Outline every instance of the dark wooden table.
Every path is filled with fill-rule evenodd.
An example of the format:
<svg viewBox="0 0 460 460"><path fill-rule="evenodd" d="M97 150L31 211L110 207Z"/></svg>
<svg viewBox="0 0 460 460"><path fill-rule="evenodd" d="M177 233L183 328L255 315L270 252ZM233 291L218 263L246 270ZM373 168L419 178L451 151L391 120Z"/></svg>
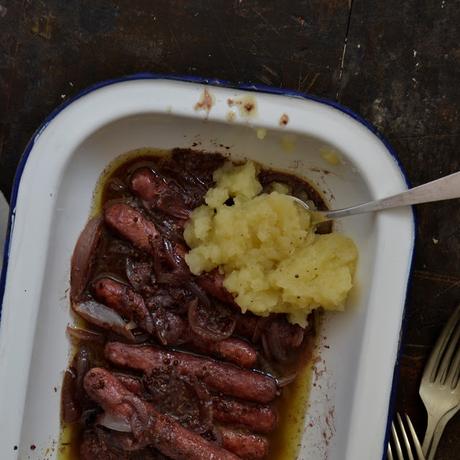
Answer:
<svg viewBox="0 0 460 460"><path fill-rule="evenodd" d="M45 116L61 102L92 83L118 76L144 71L216 77L234 82L254 82L303 91L336 100L366 117L385 135L396 149L413 186L460 169L460 0L286 0L282 2L263 0L0 0L0 190L9 195L16 165L29 138ZM418 210L418 236L412 282L407 303L407 320L397 405L413 417L420 433L424 430L426 416L418 394L418 385L426 358L439 332L460 298L460 215L458 201L420 206ZM448 426L436 459L452 460L460 457L460 414Z"/></svg>

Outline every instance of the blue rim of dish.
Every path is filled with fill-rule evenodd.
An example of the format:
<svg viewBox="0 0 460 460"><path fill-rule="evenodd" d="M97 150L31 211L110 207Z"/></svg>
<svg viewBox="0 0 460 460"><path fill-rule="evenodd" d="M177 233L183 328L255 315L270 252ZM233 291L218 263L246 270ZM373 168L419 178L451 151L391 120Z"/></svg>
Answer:
<svg viewBox="0 0 460 460"><path fill-rule="evenodd" d="M410 186L407 174L394 149L383 135L368 121L347 107L335 101L290 89L278 88L260 84L242 83L235 84L225 80L186 75L172 74L139 73L102 81L88 87L80 91L61 104L48 115L32 136L21 157L16 170L11 193L9 218L4 246L3 262L0 277L0 322L6 283L6 275L9 261L10 243L16 209L19 186L23 171L35 142L53 119L68 106L82 97L94 91L111 85L134 80L156 80L160 79L200 84L279 95L314 101L334 108L348 115L372 132L384 145L386 149L396 162L408 187ZM401 328L390 396L382 458L384 460L386 456L386 448L389 437L389 430L396 399L396 392L399 381L399 374L402 338L406 327L406 320L407 294L411 281L412 267L414 260L416 217L412 209L413 225L413 236L410 269L406 289L406 296Z"/></svg>

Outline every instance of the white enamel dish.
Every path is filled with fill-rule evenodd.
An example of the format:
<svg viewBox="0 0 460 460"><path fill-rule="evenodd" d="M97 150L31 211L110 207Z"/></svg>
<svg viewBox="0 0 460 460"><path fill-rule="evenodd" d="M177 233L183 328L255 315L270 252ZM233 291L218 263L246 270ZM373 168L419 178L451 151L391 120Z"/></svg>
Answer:
<svg viewBox="0 0 460 460"><path fill-rule="evenodd" d="M321 190L333 209L395 194L406 189L405 179L389 147L357 116L331 103L289 94L271 94L268 88L251 92L227 87L215 81L208 85L149 75L139 75L118 81L104 83L86 91L52 114L30 142L19 167L11 202L11 216L0 293L2 312L0 333L0 459L56 459L59 434L60 391L63 372L68 363L70 346L64 329L71 320L68 297L70 259L76 240L88 217L94 188L100 174L111 161L122 153L142 147L170 148L191 147L230 154L232 158L252 158L268 166L293 172L307 178ZM358 460L381 459L383 454L414 239L414 223L411 209L399 209L344 219L337 228L353 237L359 248L360 257L356 288L346 313L328 315L320 335L314 374L299 459ZM214 104L209 111L196 109L206 87ZM256 103L249 116L237 106L229 107L229 100ZM333 165L324 160L333 150L340 163ZM279 125L282 114L288 115L288 125Z"/></svg>

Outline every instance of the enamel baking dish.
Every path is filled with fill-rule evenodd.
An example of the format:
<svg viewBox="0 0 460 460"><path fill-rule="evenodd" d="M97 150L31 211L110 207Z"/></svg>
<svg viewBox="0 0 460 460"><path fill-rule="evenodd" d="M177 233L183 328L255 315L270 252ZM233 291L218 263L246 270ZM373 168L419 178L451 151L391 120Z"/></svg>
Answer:
<svg viewBox="0 0 460 460"><path fill-rule="evenodd" d="M85 91L52 114L32 139L19 166L12 197L10 222L0 292L2 310L0 338L0 456L2 460L16 459L47 460L57 458L58 452L61 380L69 359L70 345L64 329L71 320L68 296L70 260L74 245L89 215L95 185L104 168L120 154L142 147L168 148L193 146L201 150L222 152L235 159L250 158L272 167L292 172L309 179L334 209L401 192L407 187L403 174L389 146L358 116L333 103L279 90L250 87L234 89L216 81L167 78L144 74L102 84ZM312 384L298 459L369 460L382 458L384 451L414 239L414 223L411 209L406 208L350 218L337 222L337 229L350 235L358 245L360 254L357 282L346 312L326 315L315 354Z"/></svg>

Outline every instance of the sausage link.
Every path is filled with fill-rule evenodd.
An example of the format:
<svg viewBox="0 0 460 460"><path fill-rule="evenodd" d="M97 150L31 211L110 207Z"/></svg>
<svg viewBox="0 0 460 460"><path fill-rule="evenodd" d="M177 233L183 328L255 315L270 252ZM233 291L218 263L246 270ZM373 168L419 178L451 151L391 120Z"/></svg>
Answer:
<svg viewBox="0 0 460 460"><path fill-rule="evenodd" d="M269 449L269 445L268 441L265 437L221 427L220 431L222 438L222 446L235 454L240 458L246 460L262 460L268 455Z"/></svg>
<svg viewBox="0 0 460 460"><path fill-rule="evenodd" d="M257 352L250 344L243 340L235 338L230 338L215 342L213 341L207 341L195 334L191 337L191 345L199 352L207 354L212 354L222 359L233 363L241 367L248 368L254 367L257 361Z"/></svg>
<svg viewBox="0 0 460 460"><path fill-rule="evenodd" d="M135 321L139 327L152 334L154 330L153 320L141 296L127 286L110 278L100 278L93 283L93 292L97 300L111 308L126 318Z"/></svg>
<svg viewBox="0 0 460 460"><path fill-rule="evenodd" d="M213 415L216 420L224 424L240 426L245 426L251 431L261 433L271 433L276 427L278 418L277 413L273 407L269 405L262 405L245 402L218 396L213 397Z"/></svg>
<svg viewBox="0 0 460 460"><path fill-rule="evenodd" d="M143 433L138 434L137 441L142 440L138 447L152 445L165 455L174 460L186 459L191 460L239 460L234 454L211 443L195 433L190 431L183 427L170 417L157 412L151 404L139 398L129 391L107 370L100 368L93 368L86 375L84 381L85 389L90 397L95 401L106 411L117 417L129 420L137 419L136 424L142 418L147 418L141 428Z"/></svg>
<svg viewBox="0 0 460 460"><path fill-rule="evenodd" d="M149 253L153 253L152 244L153 240L160 237L160 235L153 222L144 217L138 210L124 203L115 203L105 208L104 213L104 218L107 225L123 237L132 243L136 247L141 250Z"/></svg>
<svg viewBox="0 0 460 460"><path fill-rule="evenodd" d="M170 179L166 179L158 174L153 172L151 168L143 167L134 172L131 179L131 189L140 199L144 201L144 206L156 208L170 215L179 219L187 219L191 211L187 209L177 184Z"/></svg>
<svg viewBox="0 0 460 460"><path fill-rule="evenodd" d="M127 390L139 396L142 396L144 389L143 384L140 378L138 377L127 374L117 372L113 372L112 375L118 379L122 385L126 387Z"/></svg>
<svg viewBox="0 0 460 460"><path fill-rule="evenodd" d="M194 376L201 380L212 390L243 399L263 403L267 403L273 400L277 393L277 386L275 381L272 377L256 372L239 368L233 365L217 361L209 358L201 357L185 353L168 351L152 346L132 346L117 342L109 342L105 348L105 357L116 365L131 367L149 374L163 371L168 372L174 367L176 371L183 375Z"/></svg>
<svg viewBox="0 0 460 460"><path fill-rule="evenodd" d="M131 180L131 190L143 200L152 201L156 199L163 194L168 193L168 186L165 180L157 175L154 174L152 170L146 167L137 169L132 175Z"/></svg>
<svg viewBox="0 0 460 460"><path fill-rule="evenodd" d="M225 303L239 308L234 299L233 295L225 288L223 284L224 280L224 275L220 274L218 270L216 269L210 272L202 274L196 278L196 281L199 286L209 294L219 300Z"/></svg>

